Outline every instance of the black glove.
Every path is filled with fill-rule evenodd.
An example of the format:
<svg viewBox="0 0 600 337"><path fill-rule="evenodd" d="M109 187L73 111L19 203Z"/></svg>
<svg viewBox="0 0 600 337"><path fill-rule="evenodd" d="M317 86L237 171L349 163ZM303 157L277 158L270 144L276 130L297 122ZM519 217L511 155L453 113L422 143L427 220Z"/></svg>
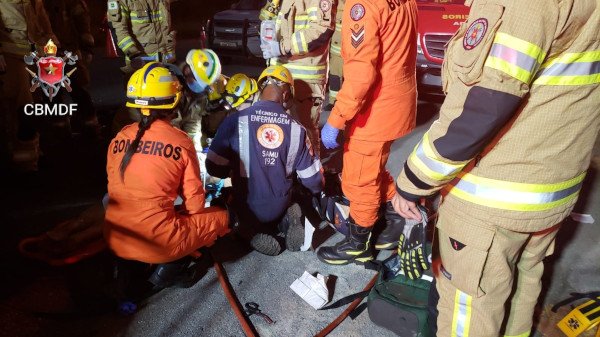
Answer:
<svg viewBox="0 0 600 337"><path fill-rule="evenodd" d="M130 63L131 67L135 70L141 69L145 64L146 62L147 61L142 58L146 55L142 54L137 54L139 55L136 55L130 59Z"/></svg>
<svg viewBox="0 0 600 337"><path fill-rule="evenodd" d="M427 214L426 209L419 205L417 205L422 216L422 222L418 222L415 220L406 219L406 223L404 227L403 232L400 236L398 248L398 254L400 258L402 272L411 279L417 279L421 277L424 271L430 269L427 253L425 248L427 224Z"/></svg>

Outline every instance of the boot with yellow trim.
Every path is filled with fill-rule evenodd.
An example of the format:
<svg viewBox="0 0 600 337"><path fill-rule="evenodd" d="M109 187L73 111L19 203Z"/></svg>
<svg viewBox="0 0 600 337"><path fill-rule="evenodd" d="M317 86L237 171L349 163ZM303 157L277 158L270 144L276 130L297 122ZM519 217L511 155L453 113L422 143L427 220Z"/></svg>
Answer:
<svg viewBox="0 0 600 337"><path fill-rule="evenodd" d="M347 225L348 225L349 232L345 239L332 246L326 247L321 247L317 252L317 257L324 263L335 265L344 265L353 262L359 264L363 264L374 259L370 249L370 245L371 231L373 227L362 227L356 224L352 221L348 221Z"/></svg>
<svg viewBox="0 0 600 337"><path fill-rule="evenodd" d="M385 216L385 228L377 238L375 245L375 249L380 250L392 250L397 248L400 236L403 232L404 227L407 221L397 213L393 208L392 204L388 201L386 205L384 216Z"/></svg>

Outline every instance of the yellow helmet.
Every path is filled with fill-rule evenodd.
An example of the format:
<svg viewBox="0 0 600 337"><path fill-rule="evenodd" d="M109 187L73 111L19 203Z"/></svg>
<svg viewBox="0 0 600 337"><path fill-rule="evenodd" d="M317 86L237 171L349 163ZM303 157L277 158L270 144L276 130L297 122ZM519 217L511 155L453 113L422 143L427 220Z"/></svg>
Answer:
<svg viewBox="0 0 600 337"><path fill-rule="evenodd" d="M165 67L161 63L155 62L150 62L140 69L134 72L128 81L127 90L127 107L140 108L143 115L150 115L150 109L172 109L178 104L181 97L181 85L178 79Z"/></svg>
<svg viewBox="0 0 600 337"><path fill-rule="evenodd" d="M210 88L208 94L208 98L209 102L217 102L223 99L223 95L225 94L225 91L227 80L224 75L220 75L218 79L212 84L211 83Z"/></svg>
<svg viewBox="0 0 600 337"><path fill-rule="evenodd" d="M255 93L258 91L258 87L256 81L250 78L244 74L239 73L232 76L228 81L225 88L225 99L232 107L236 108L247 100Z"/></svg>
<svg viewBox="0 0 600 337"><path fill-rule="evenodd" d="M262 87L264 81L268 79L268 78L272 78L280 82L286 83L290 85L293 94L294 89L293 78L289 70L281 65L274 65L266 68L261 74L258 79L258 87Z"/></svg>
<svg viewBox="0 0 600 337"><path fill-rule="evenodd" d="M189 51L186 57L186 63L189 65L196 82L188 84L191 90L197 93L201 93L209 86L213 84L221 75L221 64L218 57L215 52L209 49L194 49Z"/></svg>

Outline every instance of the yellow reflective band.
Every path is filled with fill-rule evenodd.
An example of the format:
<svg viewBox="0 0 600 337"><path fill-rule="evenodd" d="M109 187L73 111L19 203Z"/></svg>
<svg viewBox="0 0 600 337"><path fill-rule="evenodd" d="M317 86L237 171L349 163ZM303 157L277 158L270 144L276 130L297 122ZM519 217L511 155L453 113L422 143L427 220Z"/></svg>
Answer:
<svg viewBox="0 0 600 337"><path fill-rule="evenodd" d="M429 178L436 181L443 181L452 178L466 165L468 161L459 162L458 164L448 162L436 155L430 144L428 132L423 135L423 139L415 147L409 159L409 161L413 164L424 174Z"/></svg>
<svg viewBox="0 0 600 337"><path fill-rule="evenodd" d="M309 16L307 15L297 15L293 18L297 21L297 20L304 21L308 20L309 18Z"/></svg>
<svg viewBox="0 0 600 337"><path fill-rule="evenodd" d="M335 30L341 32L342 28L342 24L340 23L336 23Z"/></svg>
<svg viewBox="0 0 600 337"><path fill-rule="evenodd" d="M294 35L291 42L292 49L292 53L297 55L298 53L299 55L300 42L297 35L295 33Z"/></svg>
<svg viewBox="0 0 600 337"><path fill-rule="evenodd" d="M550 184L537 184L519 183L503 181L487 178L479 177L469 173L461 174L460 176L461 180L465 180L474 184L489 186L499 189L521 192L546 193L554 193L577 185L583 181L586 175L586 171L573 178L563 182Z"/></svg>
<svg viewBox="0 0 600 337"><path fill-rule="evenodd" d="M287 64L282 64L291 71L296 70L308 70L321 71L326 70L326 66L307 66L303 65Z"/></svg>
<svg viewBox="0 0 600 337"><path fill-rule="evenodd" d="M534 84L545 85L584 85L600 83L600 50L580 53L568 53L551 59L544 63L538 74L538 78L534 80Z"/></svg>
<svg viewBox="0 0 600 337"><path fill-rule="evenodd" d="M336 91L330 90L329 93L329 97L333 99L336 99L338 94L338 91Z"/></svg>
<svg viewBox="0 0 600 337"><path fill-rule="evenodd" d="M117 44L121 50L125 52L127 50L133 46L134 44L134 43L131 38L132 37L127 36L117 43Z"/></svg>
<svg viewBox="0 0 600 337"><path fill-rule="evenodd" d="M504 335L504 337L529 337L530 333L529 331L518 335Z"/></svg>
<svg viewBox="0 0 600 337"><path fill-rule="evenodd" d="M502 59L492 56L488 56L485 63L485 66L501 71L518 80L525 83L529 83L533 75L532 73L521 68Z"/></svg>
<svg viewBox="0 0 600 337"><path fill-rule="evenodd" d="M507 46L531 57L535 59L541 64L545 58L546 54L541 48L536 45L524 40L515 37L505 33L499 32L495 35L494 43L502 44Z"/></svg>
<svg viewBox="0 0 600 337"><path fill-rule="evenodd" d="M335 45L331 45L330 48L330 52L333 54L337 55L341 55L341 47Z"/></svg>
<svg viewBox="0 0 600 337"><path fill-rule="evenodd" d="M587 75L571 76L541 76L533 82L534 84L541 85L584 85L595 84L600 83L600 73L598 74Z"/></svg>
<svg viewBox="0 0 600 337"><path fill-rule="evenodd" d="M451 337L468 337L470 328L471 310L472 297L467 294L462 292L457 289L455 296L455 304L453 316L452 326L451 333Z"/></svg>
<svg viewBox="0 0 600 337"><path fill-rule="evenodd" d="M541 211L551 209L568 203L577 198L582 182L585 177L585 172L576 177L565 182L553 184L529 184L508 182L479 177L469 173L459 174L460 180L452 186L447 187L449 193L464 200L477 204L493 208L517 211Z"/></svg>
<svg viewBox="0 0 600 337"><path fill-rule="evenodd" d="M299 34L301 38L302 47L302 51L306 53L309 52L308 47L305 36L304 32L299 32Z"/></svg>
<svg viewBox="0 0 600 337"><path fill-rule="evenodd" d="M578 53L569 53L555 57L550 59L541 66L544 68L548 68L553 65L559 63L564 63L587 62L591 62L600 61L600 49L595 51L586 52Z"/></svg>
<svg viewBox="0 0 600 337"><path fill-rule="evenodd" d="M144 15L140 16L135 12L131 12L131 17L142 17L151 16L149 15L155 16L160 15L160 11L153 11L148 13L150 14L148 15Z"/></svg>
<svg viewBox="0 0 600 337"><path fill-rule="evenodd" d="M294 24L294 30L296 31L308 28L310 26L308 20L296 20Z"/></svg>

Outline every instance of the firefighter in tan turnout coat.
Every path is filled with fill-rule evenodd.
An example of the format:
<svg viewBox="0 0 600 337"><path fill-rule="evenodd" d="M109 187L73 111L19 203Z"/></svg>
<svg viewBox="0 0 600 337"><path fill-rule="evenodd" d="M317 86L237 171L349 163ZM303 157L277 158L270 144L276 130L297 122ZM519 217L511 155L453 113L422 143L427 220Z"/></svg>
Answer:
<svg viewBox="0 0 600 337"><path fill-rule="evenodd" d="M330 40L335 28L335 0L282 0L279 5L279 10L276 20L276 36L267 44L260 45L263 50L263 57L268 60L269 65L284 65L291 73L294 79L294 96L295 100L292 113L308 131L309 137L317 153L319 148L319 137L318 124L325 93L325 87L327 80L327 65Z"/></svg>
<svg viewBox="0 0 600 337"><path fill-rule="evenodd" d="M544 257L551 254L559 225L570 213L576 202L590 162L592 150L600 128L600 4L597 0L533 1L489 1L467 0L465 4L471 7L469 17L449 43L443 70L443 82L447 96L437 120L414 149L397 181L398 194L394 200L395 209L404 217L418 219L415 202L442 189L445 196L439 211L438 232L441 266L437 274L439 301L438 336L530 336L533 311L540 292ZM507 323L505 329L500 329L505 319Z"/></svg>

